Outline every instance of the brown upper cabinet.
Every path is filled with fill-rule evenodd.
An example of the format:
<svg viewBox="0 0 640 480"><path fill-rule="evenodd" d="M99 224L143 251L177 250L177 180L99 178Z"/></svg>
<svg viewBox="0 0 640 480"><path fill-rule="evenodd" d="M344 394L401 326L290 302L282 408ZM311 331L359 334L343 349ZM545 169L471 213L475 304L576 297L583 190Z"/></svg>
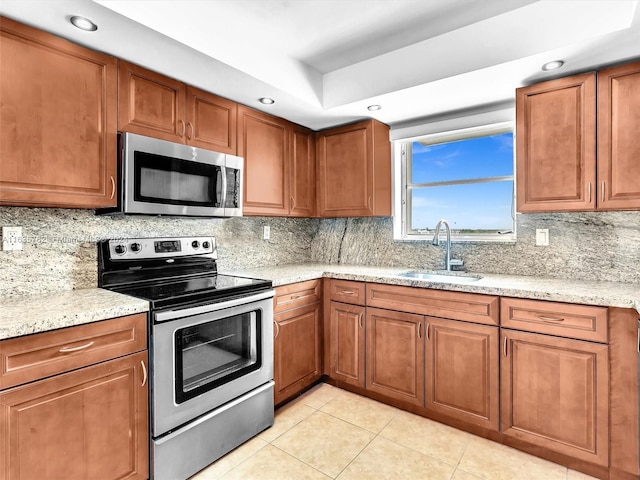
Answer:
<svg viewBox="0 0 640 480"><path fill-rule="evenodd" d="M231 101L187 85L176 80L120 60L118 70L118 130L139 134L236 155L237 149L236 136L237 104Z"/></svg>
<svg viewBox="0 0 640 480"><path fill-rule="evenodd" d="M640 147L635 139L640 125L640 62L612 68L595 73L588 73L544 82L516 90L517 208L519 212L532 212L640 209Z"/></svg>
<svg viewBox="0 0 640 480"><path fill-rule="evenodd" d="M5 205L86 208L116 206L115 198L117 111L117 62L115 58L84 48L52 35L0 17L0 69L1 73L0 94L2 105L0 112L0 204Z"/></svg>
<svg viewBox="0 0 640 480"><path fill-rule="evenodd" d="M244 200L243 215L303 216L309 217L314 215L315 186L315 167L314 140L312 131L279 118L239 105L238 114L238 155L245 158Z"/></svg>
<svg viewBox="0 0 640 480"><path fill-rule="evenodd" d="M637 136L640 131L640 62L603 70L598 73L598 180L600 184L598 195L598 208L610 210L640 209L640 143Z"/></svg>
<svg viewBox="0 0 640 480"><path fill-rule="evenodd" d="M317 159L318 187L317 194L318 216L326 217L371 216L391 216L391 148L389 138L389 127L375 120L368 120L337 128L323 131L317 134Z"/></svg>

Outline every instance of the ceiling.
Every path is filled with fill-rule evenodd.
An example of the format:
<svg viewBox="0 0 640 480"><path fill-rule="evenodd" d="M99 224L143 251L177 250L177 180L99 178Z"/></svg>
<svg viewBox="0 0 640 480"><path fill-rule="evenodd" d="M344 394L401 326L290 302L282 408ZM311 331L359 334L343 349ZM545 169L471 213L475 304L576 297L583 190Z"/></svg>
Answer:
<svg viewBox="0 0 640 480"><path fill-rule="evenodd" d="M316 130L369 117L377 118L397 129L480 112L513 108L515 87L640 58L640 8L635 0L209 0L1 0L0 14L130 61L249 106L277 115ZM98 25L97 32L82 32L66 21L72 14L88 17ZM558 58L566 63L559 71L541 72L541 64ZM258 98L268 96L277 101L268 107L259 103ZM383 109L371 113L366 106L378 103Z"/></svg>

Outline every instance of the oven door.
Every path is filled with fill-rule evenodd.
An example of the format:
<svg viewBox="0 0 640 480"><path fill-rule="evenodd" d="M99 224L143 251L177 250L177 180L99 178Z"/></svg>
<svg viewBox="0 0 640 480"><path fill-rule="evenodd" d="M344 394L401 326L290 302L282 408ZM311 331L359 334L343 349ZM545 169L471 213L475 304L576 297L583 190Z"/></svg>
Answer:
<svg viewBox="0 0 640 480"><path fill-rule="evenodd" d="M122 147L123 209L125 213L132 213L166 215L213 216L225 216L225 203L227 203L227 184L228 176L225 165L227 155L215 152L129 133L121 134L123 143Z"/></svg>
<svg viewBox="0 0 640 480"><path fill-rule="evenodd" d="M214 304L154 313L154 323L152 327L151 344L152 417L153 437L157 437L246 393L268 382L273 379L273 290Z"/></svg>

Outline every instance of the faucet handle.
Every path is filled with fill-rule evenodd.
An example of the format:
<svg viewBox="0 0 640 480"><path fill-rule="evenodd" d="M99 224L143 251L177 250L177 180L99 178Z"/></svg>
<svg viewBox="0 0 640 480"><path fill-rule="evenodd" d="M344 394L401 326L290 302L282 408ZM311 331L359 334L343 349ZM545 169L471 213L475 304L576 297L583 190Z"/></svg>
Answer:
<svg viewBox="0 0 640 480"><path fill-rule="evenodd" d="M451 267L456 266L462 266L464 265L464 261L461 259L451 259L449 263Z"/></svg>

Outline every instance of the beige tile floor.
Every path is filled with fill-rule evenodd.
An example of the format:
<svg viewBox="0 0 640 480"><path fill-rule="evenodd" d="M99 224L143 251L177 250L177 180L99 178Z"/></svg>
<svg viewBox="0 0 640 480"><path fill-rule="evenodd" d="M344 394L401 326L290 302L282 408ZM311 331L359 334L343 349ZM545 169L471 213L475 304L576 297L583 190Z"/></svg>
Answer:
<svg viewBox="0 0 640 480"><path fill-rule="evenodd" d="M320 384L293 401L276 411L274 426L260 434L194 476L189 480L253 480L294 480L317 479L362 480L370 479L433 480L588 480L594 478L516 450L325 384Z"/></svg>

